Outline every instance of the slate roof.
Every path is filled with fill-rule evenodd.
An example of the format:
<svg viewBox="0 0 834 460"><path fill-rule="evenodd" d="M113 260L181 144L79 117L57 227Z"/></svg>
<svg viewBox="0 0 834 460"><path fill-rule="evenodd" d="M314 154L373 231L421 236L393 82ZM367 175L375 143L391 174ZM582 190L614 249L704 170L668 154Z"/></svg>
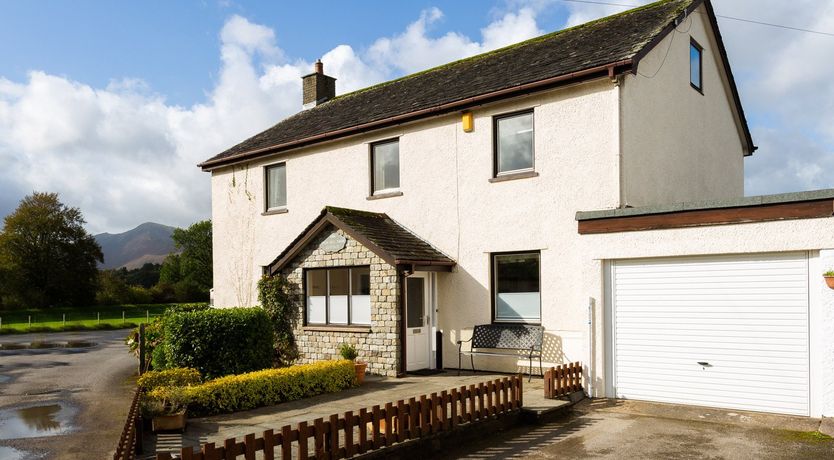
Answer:
<svg viewBox="0 0 834 460"><path fill-rule="evenodd" d="M342 230L391 265L408 264L428 266L433 265L451 267L456 262L402 226L385 214L328 206L268 267L269 274L275 274L290 262L327 224L331 224Z"/></svg>
<svg viewBox="0 0 834 460"><path fill-rule="evenodd" d="M642 57L673 29L676 21L699 6L705 0L664 0L568 29L548 34L497 50L458 61L337 97L322 104L289 117L270 128L207 160L200 165L205 170L259 156L424 117L463 109L468 106L521 94L534 84L559 79L586 78L608 74L605 66L616 65L618 73L634 68ZM743 125L748 134L749 151L754 150L719 34L719 45ZM715 18L708 0L706 5L711 21ZM592 75L582 74L593 69L600 71ZM548 88L536 86L536 90ZM717 24L712 23L717 33Z"/></svg>

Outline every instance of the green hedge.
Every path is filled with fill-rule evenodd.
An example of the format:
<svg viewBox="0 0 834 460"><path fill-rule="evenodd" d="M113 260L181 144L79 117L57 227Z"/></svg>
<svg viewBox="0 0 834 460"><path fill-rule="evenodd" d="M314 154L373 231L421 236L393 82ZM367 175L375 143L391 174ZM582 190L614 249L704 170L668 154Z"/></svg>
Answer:
<svg viewBox="0 0 834 460"><path fill-rule="evenodd" d="M162 341L153 352L153 364L156 369L176 367L193 368L198 370L201 375L208 379L231 374L239 374L267 368L272 365L273 349L273 339L271 325L267 314L262 308L228 308L166 313L162 320Z"/></svg>
<svg viewBox="0 0 834 460"><path fill-rule="evenodd" d="M201 382L200 374L196 369L184 368L174 368L158 371L149 371L140 376L136 384L145 391L150 391L160 387L178 387L196 385Z"/></svg>
<svg viewBox="0 0 834 460"><path fill-rule="evenodd" d="M177 391L191 415L211 415L252 409L337 391L352 387L355 383L354 363L346 359L336 361L325 361L276 369L270 369L238 375L232 375L211 380L199 385L184 387ZM162 400L166 399L166 386L149 392L149 398Z"/></svg>

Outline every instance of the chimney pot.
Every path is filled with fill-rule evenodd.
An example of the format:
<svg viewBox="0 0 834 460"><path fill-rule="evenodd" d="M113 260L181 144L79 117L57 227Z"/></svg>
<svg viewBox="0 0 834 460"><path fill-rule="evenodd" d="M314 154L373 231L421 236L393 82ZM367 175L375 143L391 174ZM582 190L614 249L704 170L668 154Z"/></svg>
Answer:
<svg viewBox="0 0 834 460"><path fill-rule="evenodd" d="M303 107L307 109L323 103L335 97L335 78L325 75L323 71L323 64L319 58L314 65L314 72L308 75L302 76L303 86Z"/></svg>

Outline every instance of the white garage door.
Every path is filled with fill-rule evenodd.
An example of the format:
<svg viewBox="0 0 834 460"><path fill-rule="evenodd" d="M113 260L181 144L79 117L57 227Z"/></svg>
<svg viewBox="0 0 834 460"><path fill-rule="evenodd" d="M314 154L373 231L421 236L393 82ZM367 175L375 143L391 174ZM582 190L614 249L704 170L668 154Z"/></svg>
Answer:
<svg viewBox="0 0 834 460"><path fill-rule="evenodd" d="M809 415L808 260L806 253L789 253L677 258L618 261L613 264L613 352L615 391L617 397L799 415Z"/></svg>

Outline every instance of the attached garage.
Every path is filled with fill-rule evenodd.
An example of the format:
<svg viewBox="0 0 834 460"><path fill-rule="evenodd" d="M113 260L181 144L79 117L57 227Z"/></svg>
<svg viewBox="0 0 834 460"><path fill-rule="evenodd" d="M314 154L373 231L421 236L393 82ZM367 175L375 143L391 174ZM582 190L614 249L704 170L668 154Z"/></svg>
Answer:
<svg viewBox="0 0 834 460"><path fill-rule="evenodd" d="M809 364L809 255L806 251L785 253L704 256L617 260L610 263L606 329L611 390L615 397L809 416L810 373Z"/></svg>

